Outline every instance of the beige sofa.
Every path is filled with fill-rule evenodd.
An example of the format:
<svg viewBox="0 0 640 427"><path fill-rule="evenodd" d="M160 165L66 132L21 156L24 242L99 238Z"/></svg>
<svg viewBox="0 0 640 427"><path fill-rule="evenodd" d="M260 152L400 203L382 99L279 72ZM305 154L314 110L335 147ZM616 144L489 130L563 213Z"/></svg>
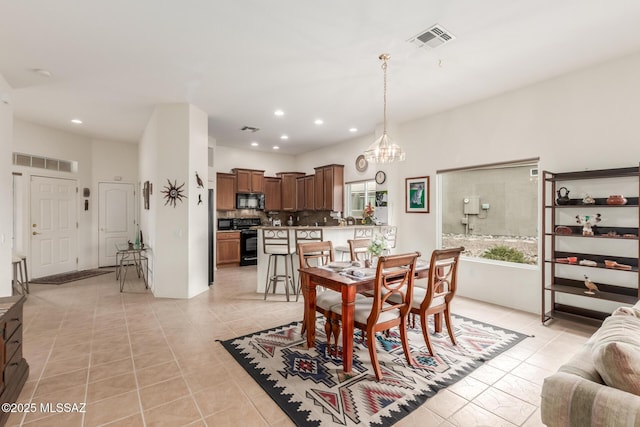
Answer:
<svg viewBox="0 0 640 427"><path fill-rule="evenodd" d="M632 308L620 308L604 321L602 325L579 351L553 375L546 378L542 389L541 414L542 422L550 427L569 426L581 427L590 426L627 426L640 427L640 301Z"/></svg>

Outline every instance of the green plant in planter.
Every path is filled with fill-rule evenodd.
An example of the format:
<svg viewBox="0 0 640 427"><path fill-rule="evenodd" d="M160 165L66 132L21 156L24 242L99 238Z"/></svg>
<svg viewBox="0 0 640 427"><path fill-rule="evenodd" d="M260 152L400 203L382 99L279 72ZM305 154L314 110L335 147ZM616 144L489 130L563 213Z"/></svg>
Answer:
<svg viewBox="0 0 640 427"><path fill-rule="evenodd" d="M514 248L509 247L500 245L485 250L481 257L489 259L526 264L527 262L526 258L524 253Z"/></svg>

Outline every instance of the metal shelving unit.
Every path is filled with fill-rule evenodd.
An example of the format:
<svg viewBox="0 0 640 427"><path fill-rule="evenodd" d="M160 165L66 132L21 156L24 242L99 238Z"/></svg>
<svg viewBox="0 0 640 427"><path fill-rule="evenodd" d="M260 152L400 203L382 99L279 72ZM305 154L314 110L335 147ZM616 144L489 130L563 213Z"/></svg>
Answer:
<svg viewBox="0 0 640 427"><path fill-rule="evenodd" d="M638 195L640 195L640 166L636 167L560 173L543 172L542 209L542 248L543 259L541 271L542 294L541 319L542 324L553 318L562 318L581 319L590 322L604 320L610 313L603 312L586 307L556 302L556 294L566 294L585 298L585 305L590 305L586 299L616 302L626 304L635 304L640 297L640 275L638 269L638 255L640 251L639 229L640 223L640 208ZM611 180L614 184L616 179L632 177L637 180L637 195L627 198L627 203L623 205L607 205L607 198L595 198L595 204L584 204L581 199L570 199L560 206L555 199L559 183L561 187L571 181L584 180ZM594 236L582 236L582 226L557 223L558 213L564 210L575 211L580 208L615 209L626 209L633 217L634 227L594 226ZM598 283L599 291L594 294L587 294L584 281L563 277L557 270L558 265L567 266L577 266L597 269L614 270L636 275L636 287L620 286L613 283ZM578 251L580 241L604 239L608 241L635 241L637 246L636 256L630 257L626 253L616 256L582 252ZM575 252L557 250L557 242L562 239L566 239L577 248ZM630 266L630 269L611 268L605 264L605 260L615 261L619 265ZM578 261L571 263L566 260L570 257L595 262L595 265L581 265ZM557 226L569 227L571 234L555 233ZM549 300L551 309L547 311L547 302Z"/></svg>

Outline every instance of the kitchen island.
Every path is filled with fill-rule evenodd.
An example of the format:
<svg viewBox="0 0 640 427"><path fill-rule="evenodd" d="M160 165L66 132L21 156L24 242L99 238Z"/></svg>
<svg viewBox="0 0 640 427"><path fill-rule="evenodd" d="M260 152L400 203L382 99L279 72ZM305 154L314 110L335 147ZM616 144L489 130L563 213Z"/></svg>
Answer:
<svg viewBox="0 0 640 427"><path fill-rule="evenodd" d="M295 249L295 242L296 230L300 229L303 230L313 228L321 228L323 231L323 240L332 242L334 248L338 246L348 246L347 240L354 238L354 232L355 228L364 226L333 226L315 227L303 226L277 227L290 230L289 234L291 247ZM267 227L257 227L258 233L258 249L257 276L257 292L263 294L266 286L268 259L269 255L264 253L262 229ZM293 259L295 281L297 285L298 277L299 260L297 254L294 254ZM276 293L281 294L285 293L284 285L281 281L277 287ZM374 236L381 233L382 226L366 226L374 229ZM284 265L280 261L278 265L278 270L284 272ZM336 252L336 260L340 260L340 254ZM349 254L345 254L345 260L349 259Z"/></svg>

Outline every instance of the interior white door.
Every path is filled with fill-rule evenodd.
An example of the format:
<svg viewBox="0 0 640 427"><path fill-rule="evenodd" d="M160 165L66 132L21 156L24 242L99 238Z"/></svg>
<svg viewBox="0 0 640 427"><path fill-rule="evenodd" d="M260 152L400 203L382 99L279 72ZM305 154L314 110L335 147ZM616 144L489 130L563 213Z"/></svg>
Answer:
<svg viewBox="0 0 640 427"><path fill-rule="evenodd" d="M35 278L77 270L77 182L73 180L35 176L31 176L31 195L30 199L31 225L30 230L31 236L31 275Z"/></svg>
<svg viewBox="0 0 640 427"><path fill-rule="evenodd" d="M116 265L116 245L122 244L126 244L128 240L135 241L135 190L133 184L119 183L99 183L99 263L100 267Z"/></svg>

